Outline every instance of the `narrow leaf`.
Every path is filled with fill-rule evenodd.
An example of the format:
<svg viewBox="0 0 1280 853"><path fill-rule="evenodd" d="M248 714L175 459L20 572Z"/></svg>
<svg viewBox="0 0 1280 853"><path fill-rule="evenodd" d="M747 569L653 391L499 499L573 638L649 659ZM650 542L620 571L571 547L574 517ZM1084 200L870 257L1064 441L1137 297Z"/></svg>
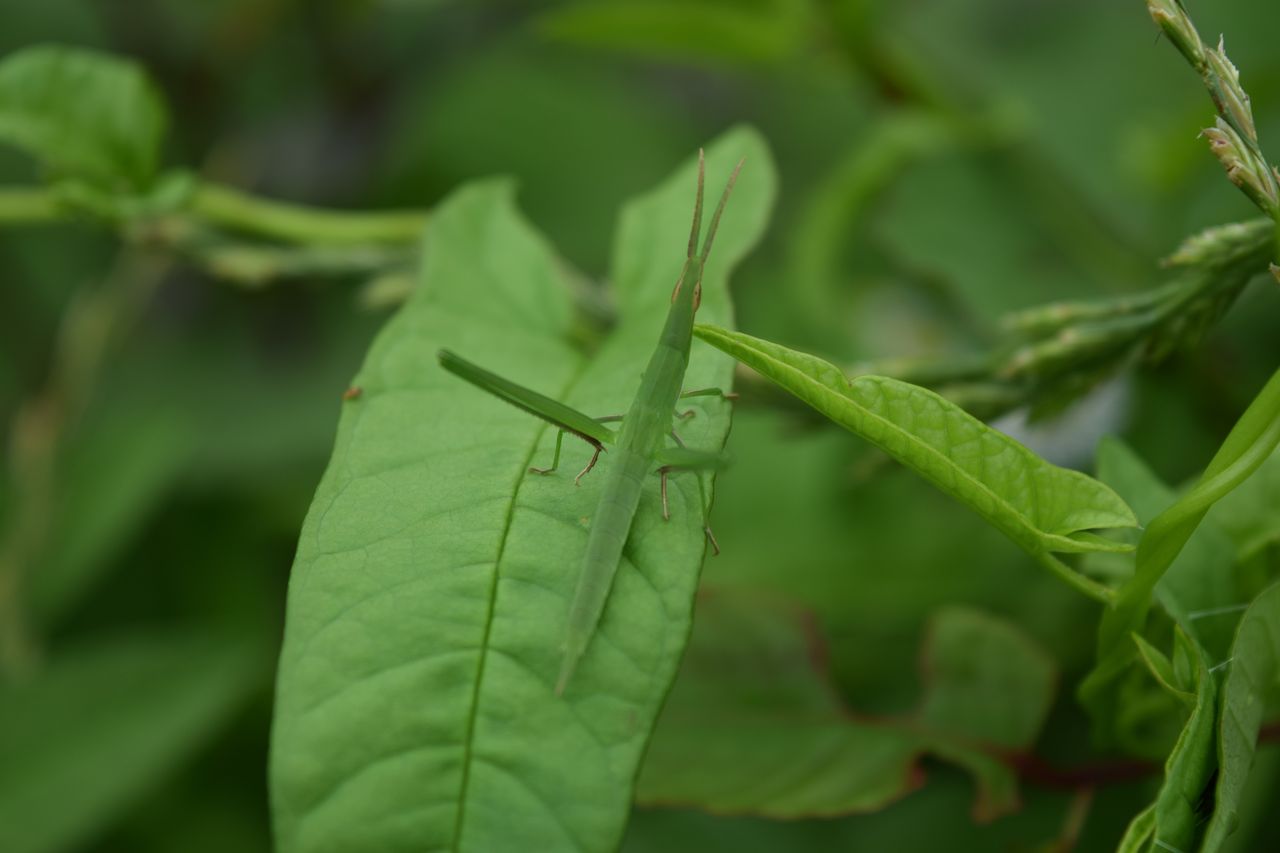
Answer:
<svg viewBox="0 0 1280 853"><path fill-rule="evenodd" d="M1162 686L1188 706L1188 713L1176 740L1164 763L1164 776L1154 802L1133 818L1119 850L1146 851L1168 850L1189 852L1195 850L1206 816L1203 812L1206 790L1217 766L1215 755L1218 685L1215 674L1205 661L1203 648L1188 640L1179 645L1195 659L1190 695L1175 684L1179 679L1173 678ZM1163 654L1148 646L1143 648L1162 658Z"/></svg>
<svg viewBox="0 0 1280 853"><path fill-rule="evenodd" d="M1159 848L1189 851L1193 849L1203 820L1200 808L1203 794L1215 771L1214 747L1216 735L1218 684L1214 674L1209 668L1200 649L1192 645L1196 652L1196 700L1189 717L1165 765L1165 777L1155 803L1155 823L1152 842Z"/></svg>
<svg viewBox="0 0 1280 853"><path fill-rule="evenodd" d="M1203 849L1204 853L1212 853L1219 850L1236 827L1246 784L1254 760L1259 730L1268 707L1274 708L1280 697L1280 586L1272 586L1253 602L1240 622L1224 687L1218 737L1219 775L1216 789L1214 814L1207 831Z"/></svg>
<svg viewBox="0 0 1280 853"><path fill-rule="evenodd" d="M1187 660L1189 673L1182 677L1175 663L1135 632L1135 651L1149 664L1158 682L1181 702L1189 705L1189 714L1165 763L1165 775L1150 818L1151 843L1189 851L1195 847L1203 821L1200 802L1217 766L1215 753L1216 739L1218 683L1213 668L1219 658L1226 655L1234 617L1231 606L1238 599L1232 578L1233 550L1230 540L1209 521L1196 528L1155 588L1156 599L1177 625L1174 660ZM1148 525L1178 499L1175 492L1157 478L1135 453L1117 440L1108 440L1099 448L1098 475L1124 497ZM1120 717L1131 727L1140 728L1145 720L1131 713ZM1112 722L1122 743L1133 739L1118 720ZM1142 707L1148 703L1122 703Z"/></svg>
<svg viewBox="0 0 1280 853"><path fill-rule="evenodd" d="M442 370L435 353L446 347L594 417L624 411L658 335L682 261L695 185L695 161L690 159L663 186L624 209L613 270L621 321L603 347L589 357L574 347L571 288L549 246L517 215L507 184L486 183L462 189L441 206L429 232L420 287L376 340L355 382L364 392L346 403L333 457L304 526L291 581L270 768L276 837L280 850L399 850L614 849L622 836L637 766L688 635L694 591L704 551L702 486L693 474L671 480L671 522L663 521L656 477L647 489L597 634L564 698L553 693L565 623L602 478L589 474L576 489L572 473L541 478L526 469L550 461L556 430ZM730 320L727 275L761 233L774 190L769 153L757 133L736 129L708 148L708 183L723 182L739 157L748 158L703 282L703 313L722 322ZM728 403L703 397L682 433L692 448L718 451L728 430ZM693 353L688 386L727 386L732 363L700 348Z"/></svg>
<svg viewBox="0 0 1280 853"><path fill-rule="evenodd" d="M154 174L167 120L164 104L155 86L135 63L90 50L38 45L15 52L0 62L0 141L15 145L43 163L56 177L80 179L107 188L144 189Z"/></svg>
<svg viewBox="0 0 1280 853"><path fill-rule="evenodd" d="M1160 686L1182 701L1194 704L1196 694L1186 691L1177 675L1174 666L1169 657L1140 635L1134 634L1133 639L1138 648L1139 654L1152 676Z"/></svg>
<svg viewBox="0 0 1280 853"><path fill-rule="evenodd" d="M1110 591L1097 582L1078 573L1053 555L1057 552L1119 551L1128 547L1095 535L1091 531L1137 526L1132 511L1110 488L1084 474L1048 464L1014 440L991 428L931 391L886 377L861 376L851 380L828 362L760 339L708 325L698 325L694 333L775 382L829 418L872 443L978 513L1071 585L1102 601L1110 598Z"/></svg>
<svg viewBox="0 0 1280 853"><path fill-rule="evenodd" d="M1115 853L1148 853L1155 828L1155 805L1152 804L1137 814L1130 823Z"/></svg>

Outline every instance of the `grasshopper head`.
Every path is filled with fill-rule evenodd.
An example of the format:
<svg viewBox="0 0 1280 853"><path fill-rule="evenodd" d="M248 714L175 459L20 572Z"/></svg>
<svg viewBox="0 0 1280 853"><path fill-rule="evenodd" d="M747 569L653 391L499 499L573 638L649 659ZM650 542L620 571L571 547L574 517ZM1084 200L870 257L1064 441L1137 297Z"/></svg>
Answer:
<svg viewBox="0 0 1280 853"><path fill-rule="evenodd" d="M693 306L695 313L700 304L703 271L723 212L744 162L740 160L734 168L711 220L706 238L699 252L699 243L704 195L705 173L705 157L703 149L699 149L697 188L694 213L687 253L687 258L672 295L672 302L676 300L685 281L692 278L693 285Z"/></svg>

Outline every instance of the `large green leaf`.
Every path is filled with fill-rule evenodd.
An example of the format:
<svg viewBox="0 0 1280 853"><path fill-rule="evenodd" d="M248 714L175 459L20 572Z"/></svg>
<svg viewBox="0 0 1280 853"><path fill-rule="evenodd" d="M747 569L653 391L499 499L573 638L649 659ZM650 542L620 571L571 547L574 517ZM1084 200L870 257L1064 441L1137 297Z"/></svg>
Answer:
<svg viewBox="0 0 1280 853"><path fill-rule="evenodd" d="M199 637L159 635L96 642L93 647L68 651L26 682L0 689L0 838L0 848L9 853L37 853L75 848L155 785L204 742L263 680L265 670L253 644Z"/></svg>
<svg viewBox="0 0 1280 853"><path fill-rule="evenodd" d="M880 810L923 784L922 755L933 754L964 767L973 775L980 791L974 815L986 820L1017 808L1016 778L999 756L1028 749L1038 735L1053 699L1055 672L1053 662L1018 631L981 613L958 608L943 609L935 618L925 646L921 673L926 689L919 711L907 719L875 721L860 719L842 702L827 674L825 649L811 622L801 613L755 597L712 590L702 596L690 648L645 760L637 791L639 804L695 806L719 814L755 814L782 820Z"/></svg>
<svg viewBox="0 0 1280 853"><path fill-rule="evenodd" d="M1253 601L1239 624L1228 674L1222 692L1222 703L1218 737L1219 772L1216 790L1214 813L1207 830L1202 850L1206 853L1218 851L1236 827L1247 778L1253 764L1259 730L1268 707L1274 708L1280 696L1280 586L1272 586Z"/></svg>
<svg viewBox="0 0 1280 853"><path fill-rule="evenodd" d="M143 189L155 173L159 149L167 123L166 109L156 88L141 69L134 63L90 50L39 45L18 51L0 62L0 140L18 146L46 165L57 177L81 179L102 187L130 189Z"/></svg>
<svg viewBox="0 0 1280 853"><path fill-rule="evenodd" d="M688 634L693 595L704 550L699 481L687 476L672 480L672 521L662 521L655 479L646 491L597 636L563 698L553 693L566 617L601 477L529 476L529 463L549 459L555 431L438 368L434 353L446 345L494 370L593 414L623 412L656 337L682 261L695 182L691 159L663 186L624 209L613 265L621 322L601 349L589 357L572 346L571 292L551 249L516 215L507 183L485 183L462 190L441 206L428 235L421 286L377 339L355 381L363 392L346 404L333 457L304 526L291 582L270 768L276 833L280 850L607 850L618 844L630 805L633 777ZM708 149L708 185L723 183L737 158L748 158L704 279L703 313L720 322L730 320L726 275L762 233L774 190L771 161L763 141L751 130L735 130ZM728 405L701 397L700 414L681 428L692 447L718 448L728 432ZM691 387L729 384L733 364L697 344L686 382Z"/></svg>
<svg viewBox="0 0 1280 853"><path fill-rule="evenodd" d="M1101 538L1091 531L1137 526L1133 512L1111 489L1086 475L1049 464L1012 439L991 428L931 391L886 377L868 375L850 379L827 361L760 339L708 325L698 325L694 333L775 382L829 418L872 443L943 490L972 508L1058 575L1086 593L1106 601L1110 590L1066 566L1054 553L1128 550L1126 545Z"/></svg>

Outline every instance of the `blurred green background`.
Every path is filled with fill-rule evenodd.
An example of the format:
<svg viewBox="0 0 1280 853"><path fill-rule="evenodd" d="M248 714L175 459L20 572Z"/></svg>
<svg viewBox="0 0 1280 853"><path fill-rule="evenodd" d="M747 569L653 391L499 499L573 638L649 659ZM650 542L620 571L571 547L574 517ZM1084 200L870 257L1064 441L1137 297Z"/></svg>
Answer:
<svg viewBox="0 0 1280 853"><path fill-rule="evenodd" d="M522 210L592 282L605 274L616 208L722 129L743 120L759 126L777 155L782 191L769 239L734 279L741 329L842 361L970 353L993 341L1000 313L1050 300L1112 295L1159 284L1157 261L1193 230L1254 215L1196 136L1214 113L1198 81L1154 29L1140 0L717 0L539 3L402 0L45 0L0 6L0 54L43 42L97 47L140 61L159 83L173 113L165 162L268 197L342 209L428 208L466 180L503 173L517 177ZM226 851L270 848L265 773L273 671L296 532L329 453L341 395L389 308L369 308L358 277L302 277L244 289L184 264L122 258L117 237L95 226L64 225L0 229L0 429L9 439L23 402L38 399L59 357L59 330L70 306L129 276L149 279L154 288L93 365L84 404L58 433L48 518L16 535L10 485L0 497L7 535L25 536L31 565L23 594L39 639L44 712L0 710L0 726L31 735L0 747L0 800L9 815L40 807L40 786L78 780L63 796L84 802L49 849ZM968 604L1017 623L1055 656L1062 673L1056 706L1036 752L1067 765L1087 752L1087 730L1070 692L1092 655L1096 608L1046 574L984 522L838 432L816 430L784 413L742 406L730 444L738 464L721 478L714 520L725 554L705 567L705 585L757 589L812 609L829 644L833 677L851 709L880 716L910 711L920 691L915 667L926 620L946 603ZM1018 434L1055 460L1088 468L1098 436L1118 432L1170 483L1195 475L1280 358L1280 288L1256 282L1201 346L1118 381L1060 422ZM955 770L930 765L927 785L879 814L783 823L672 810L637 810L626 850L925 850L1032 850L1060 838L1073 791L1024 783L1022 812L981 827L971 819L971 783ZM1223 0L1191 9L1205 37L1222 30L1252 98L1263 144L1280 137L1280 7L1248 0ZM1077 850L1108 850L1151 793L1151 778L1097 789ZM1253 815L1237 837L1240 850L1275 849L1280 827ZM1263 753L1251 785L1259 804L1274 796L1280 767L1272 750ZM31 183L38 174L26 157L0 149L0 184ZM1275 546L1258 558L1275 569Z"/></svg>

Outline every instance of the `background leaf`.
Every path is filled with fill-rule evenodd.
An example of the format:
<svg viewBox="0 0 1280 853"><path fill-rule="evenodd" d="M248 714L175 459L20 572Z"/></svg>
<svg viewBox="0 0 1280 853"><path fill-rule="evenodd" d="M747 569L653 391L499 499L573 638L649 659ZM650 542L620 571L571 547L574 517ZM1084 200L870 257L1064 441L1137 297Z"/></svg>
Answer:
<svg viewBox="0 0 1280 853"><path fill-rule="evenodd" d="M85 596L127 542L157 508L188 456L189 432L183 430L181 421L152 410L147 418L134 418L121 422L118 410L112 424L111 413L95 422L63 462L67 473L65 495L52 522L56 532L47 554L32 574L28 595L32 612L42 624L52 624Z"/></svg>
<svg viewBox="0 0 1280 853"><path fill-rule="evenodd" d="M699 482L687 477L673 481L672 522L662 521L655 481L647 492L597 636L563 699L552 692L565 618L601 478L588 476L576 490L567 478L527 475L528 464L550 454L555 431L443 372L434 362L437 349L447 346L518 382L549 392L587 413L623 411L654 341L680 267L694 187L694 163L689 160L668 182L624 211L614 257L621 324L591 360L571 347L571 295L550 248L513 212L509 186L490 183L461 191L433 217L419 291L377 340L355 382L364 392L346 405L333 459L304 528L293 575L274 734L272 771L277 837L281 850L305 850L336 843L351 849L420 849L423 844L480 850L519 846L597 850L617 844L629 806L631 780L687 634L693 592L704 549ZM728 320L727 274L760 235L773 193L769 153L756 133L738 129L708 148L709 185L717 186L742 155L750 162L727 211L704 284L703 312ZM707 398L684 434L693 447L718 448L727 432L727 403ZM730 363L697 351L685 383L692 387L728 384Z"/></svg>
<svg viewBox="0 0 1280 853"><path fill-rule="evenodd" d="M158 91L140 67L128 61L94 51L50 46L28 47L6 57L0 65L0 140L20 147L42 162L56 177L81 179L100 186L133 189L144 189L155 173L158 155L167 122L166 111Z"/></svg>
<svg viewBox="0 0 1280 853"><path fill-rule="evenodd" d="M1280 442L1280 371L1276 371L1244 411L1194 485L1146 526L1136 552L1133 572L1103 614L1098 633L1098 653L1095 667L1081 684L1079 696L1092 715L1099 735L1106 739L1114 732L1120 703L1117 687L1137 657L1130 637L1144 629L1153 594L1212 506L1248 479L1270 457Z"/></svg>
<svg viewBox="0 0 1280 853"><path fill-rule="evenodd" d="M922 675L928 686L920 713L921 723L928 728L948 733L963 742L983 744L1012 751L1026 750L1033 745L1047 719L1055 687L1056 667L1052 659L1021 632L1006 623L976 611L962 608L947 608L935 617L922 654Z"/></svg>
<svg viewBox="0 0 1280 853"><path fill-rule="evenodd" d="M1237 587L1234 575L1234 551L1231 540L1211 518L1200 525L1157 586L1155 593L1156 599L1174 621L1208 653L1211 665L1228 657L1238 613L1234 611L1243 594ZM1176 492L1160 480L1134 451L1112 437L1099 445L1097 466L1099 479L1115 489L1134 510L1141 523L1148 524L1178 498ZM1132 575L1134 555L1106 555L1105 559L1124 563L1124 575Z"/></svg>
<svg viewBox="0 0 1280 853"><path fill-rule="evenodd" d="M924 784L921 756L932 753L967 769L979 787L974 816L986 821L1018 808L1016 777L1000 756L1028 749L1036 739L1052 701L1055 673L1053 662L1015 629L975 611L949 607L935 616L922 656L923 695L918 711L898 719L863 719L846 706L829 679L826 644L810 618L761 597L713 590L700 597L692 642L647 754L636 794L641 805L693 806L718 814L751 814L789 820L880 810Z"/></svg>
<svg viewBox="0 0 1280 853"><path fill-rule="evenodd" d="M625 52L704 63L711 59L758 63L782 59L799 47L806 20L805 4L799 0L690 0L681 3L668 0L626 0L608 3L570 3L543 14L538 22L539 31L555 39Z"/></svg>
<svg viewBox="0 0 1280 853"><path fill-rule="evenodd" d="M1265 549L1280 542L1280 452L1273 452L1257 471L1232 492L1220 500L1207 516L1230 535L1235 542L1240 560L1250 559Z"/></svg>
<svg viewBox="0 0 1280 853"><path fill-rule="evenodd" d="M754 29L740 42L732 25L660 38L625 19L613 38L557 37L543 26L556 13L611 3L292 2L288 0L41 1L0 3L0 57L37 44L92 46L145 67L171 104L165 159L225 188L347 212L432 207L465 183L499 173L518 181L520 209L584 275L576 287L593 300L605 293L618 202L652 186L700 144L736 121L759 126L776 154L783 194L765 244L733 278L737 328L848 364L902 358L960 365L999 342L998 311L1052 301L1145 294L1169 275L1155 265L1190 233L1252 213L1197 135L1213 113L1201 83L1155 31L1139 0L846 2L702 1ZM928 850L944 840L957 853L1042 850L1052 840L1079 851L1113 851L1131 817L1152 801L1185 713L1143 672L1131 672L1144 691L1121 707L1167 700L1147 735L1151 777L1101 785L1083 811L1073 792L1038 783L1034 762L1074 773L1129 760L1095 746L1071 692L1095 655L1096 604L1042 570L991 525L871 447L831 428L779 392L763 406L745 399L733 411L732 468L718 475L713 525L724 553L704 565L704 582L802 606L828 643L827 679L846 706L874 719L904 720L919 709L921 641L939 608L959 604L1011 623L1051 654L1063 674L1062 689L1020 785L1021 811L975 825L971 776L948 761L927 760L928 784L881 810L843 817L778 821L670 808L637 810L626 843L631 851ZM52 621L28 614L46 663L146 625L155 643L206 622L279 636L298 530L332 449L340 398L386 316L355 300L356 279L305 274L248 293L176 257L169 272L104 364L83 417L63 432L52 528L21 588L32 600L59 599ZM1250 285L1218 326L1155 369L1141 363L1038 430L1008 419L992 424L1058 465L1088 464L1099 435L1121 435L1161 482L1180 485L1194 477L1280 358L1280 290L1266 277ZM77 848L134 853L270 850L270 818L264 778L272 702L264 679L247 711L217 727L207 748L183 754L163 785L115 802ZM17 226L0 198L0 439L11 436L12 412L38 398L64 356L56 334L72 296L98 284L120 248L120 232L84 220ZM1189 7L1206 38L1221 33L1249 91L1263 145L1280 138L1279 4L1224 0ZM1276 746L1260 746L1239 828L1227 841L1239 853L1278 849ZM1259 543L1231 570L1242 607L1280 572L1280 546ZM37 197L40 163L0 142L0 197ZM1275 519L1274 499L1231 500L1205 518L1235 536L1233 521ZM949 397L977 415L1009 398L985 383ZM152 215L136 238L191 213L127 200L119 209ZM1110 582L1127 571L1127 558L1090 554L1086 572ZM1158 606L1146 631L1154 647L1169 653L1171 624ZM165 445L192 456L166 474Z"/></svg>
<svg viewBox="0 0 1280 853"><path fill-rule="evenodd" d="M139 636L98 642L93 648L69 649L56 662L25 683L0 689L0 795L0 848L13 853L33 853L72 849L95 833L120 809L159 784L208 739L243 702L264 673L251 663L259 651L252 642L169 634L163 637Z"/></svg>

